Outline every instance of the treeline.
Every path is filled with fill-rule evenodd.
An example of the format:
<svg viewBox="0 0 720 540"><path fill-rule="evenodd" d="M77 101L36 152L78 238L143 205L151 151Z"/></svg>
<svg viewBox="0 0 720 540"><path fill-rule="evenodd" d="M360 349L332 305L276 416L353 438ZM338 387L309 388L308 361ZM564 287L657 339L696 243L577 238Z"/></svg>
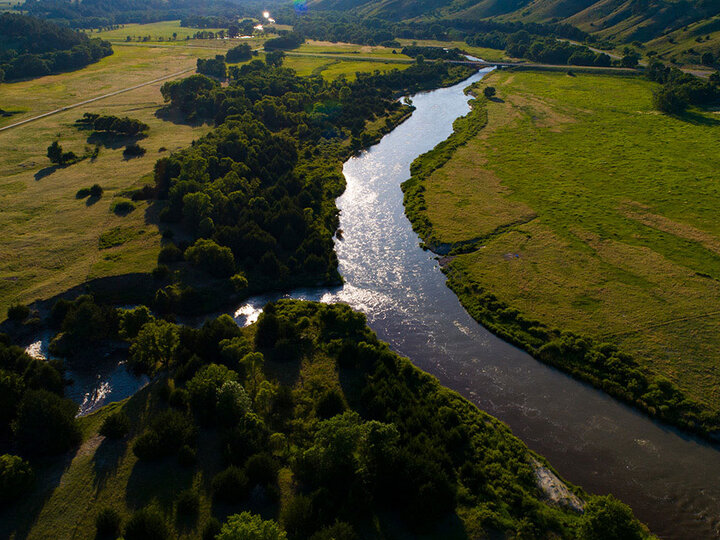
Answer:
<svg viewBox="0 0 720 540"><path fill-rule="evenodd" d="M221 55L216 55L215 58L210 58L206 59L198 58L196 63L197 65L197 72L204 75L215 78L221 81L225 80L227 76L227 71L225 61L225 56Z"/></svg>
<svg viewBox="0 0 720 540"><path fill-rule="evenodd" d="M440 47L433 47L412 45L402 48L402 54L415 58L421 56L426 59L459 61L465 60L465 58L459 49L447 49Z"/></svg>
<svg viewBox="0 0 720 540"><path fill-rule="evenodd" d="M99 39L89 39L84 34L44 21L23 15L5 13L0 16L0 80L13 80L69 71L81 68L106 56L111 55L113 51L110 43Z"/></svg>
<svg viewBox="0 0 720 540"><path fill-rule="evenodd" d="M677 68L667 66L659 61L653 60L646 70L646 75L649 79L662 85L662 87L653 93L653 103L656 109L669 114L682 114L690 106L707 106L720 102L720 76L716 73L706 80L684 72Z"/></svg>
<svg viewBox="0 0 720 540"><path fill-rule="evenodd" d="M74 28L101 28L119 24L136 23L142 24L165 20L180 20L193 16L218 16L224 19L236 18L242 16L252 16L266 8L261 3L252 1L239 4L224 0L211 0L207 1L189 0L87 0L80 2L69 2L65 0L26 0L20 8L24 11L37 17L63 22Z"/></svg>
<svg viewBox="0 0 720 540"><path fill-rule="evenodd" d="M371 17L360 17L350 14L334 12L324 12L320 14L307 14L298 17L281 11L277 18L279 22L293 25L295 31L311 39L338 42L348 42L366 45L381 45L397 39L428 39L446 41L463 41L466 37L481 33L495 32L509 34L523 30L533 35L545 37L555 37L583 41L593 39L588 34L570 25L557 23L549 24L465 20L436 20L429 22L405 21L397 22Z"/></svg>
<svg viewBox="0 0 720 540"><path fill-rule="evenodd" d="M243 43L228 50L225 56L225 60L230 63L235 63L242 62L248 60L252 58L253 52L251 47L248 43Z"/></svg>
<svg viewBox="0 0 720 540"><path fill-rule="evenodd" d="M107 132L115 135L134 136L140 135L149 130L149 126L141 121L125 117L118 117L110 115L101 115L94 113L84 113L83 117L77 120L75 124L79 127L87 129L92 129L98 132Z"/></svg>
<svg viewBox="0 0 720 540"><path fill-rule="evenodd" d="M304 43L305 39L299 32L288 32L287 33L283 33L277 37L266 40L263 45L264 49L269 51L272 50L288 50L298 48Z"/></svg>
<svg viewBox="0 0 720 540"><path fill-rule="evenodd" d="M256 60L229 70L230 84L226 88L202 74L164 84L161 90L170 107L185 114L190 119L213 119L218 127L187 149L157 162L155 169L155 186L148 186L139 196L152 196L167 202L160 214L161 221L182 227L190 240L176 245L168 239L160 254L158 276L174 276L161 268L188 267L207 279L221 280L240 293L302 285L340 282L332 238L339 224L334 200L345 188L340 165L352 153L375 140L410 111L397 100L398 94L431 88L463 79L473 72L468 67L439 64L414 65L405 70L378 74L358 74L356 81L326 81L319 77L299 77L292 70ZM203 311L205 298L183 276L160 288L153 306L163 312ZM372 134L365 131L366 122L385 118Z"/></svg>
<svg viewBox="0 0 720 540"><path fill-rule="evenodd" d="M243 331L227 314L195 328L179 326L153 316L145 306L116 311L108 337L125 340L129 346L128 364L136 371L156 377L150 388L105 415L98 431L107 441L138 457L137 470L148 476L124 481L111 464L97 463L97 473L105 478L91 504L99 534L160 540L176 537L176 526L194 537L226 539L261 537L250 533L260 527L265 539L352 539L363 533L372 536L414 536L457 528L470 537L483 537L491 533L509 537L638 540L649 536L627 507L611 497L595 497L571 487L585 502L550 504L536 482L535 469L541 461L502 425L394 353L366 326L365 317L346 306L290 301L268 304L255 326ZM143 490L145 501L161 497L167 505L125 508L138 489ZM70 304L65 316L73 318L66 331L76 326L78 304L92 300L84 297ZM240 511L261 501L265 520ZM207 482L177 482L197 474L207 478ZM38 444L48 441L46 433L37 426ZM285 373L283 385L272 374ZM28 463L17 465L21 477Z"/></svg>
<svg viewBox="0 0 720 540"><path fill-rule="evenodd" d="M521 31L507 35L505 48L508 55L518 58L525 58L539 63L565 65L597 66L607 67L612 64L611 57L604 53L597 53L582 45L578 45L551 37L542 37L534 36L525 31Z"/></svg>

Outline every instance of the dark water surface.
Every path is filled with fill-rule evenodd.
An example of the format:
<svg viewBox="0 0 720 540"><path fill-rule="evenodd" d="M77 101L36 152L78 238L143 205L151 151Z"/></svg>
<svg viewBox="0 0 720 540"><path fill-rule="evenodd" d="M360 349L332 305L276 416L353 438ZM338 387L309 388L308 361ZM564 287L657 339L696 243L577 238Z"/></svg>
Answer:
<svg viewBox="0 0 720 540"><path fill-rule="evenodd" d="M368 151L348 161L344 167L348 190L338 199L344 240L335 243L345 286L332 291L298 290L287 296L327 302L342 301L365 313L372 328L398 352L494 416L508 423L515 434L533 449L546 456L565 478L595 493L611 492L632 506L637 515L663 538L712 538L720 536L720 450L661 425L596 390L534 360L531 356L499 339L473 321L447 286L433 254L419 249L419 241L404 214L400 184L409 177L409 163L452 134L452 121L470 110L463 89L486 74L482 72L460 85L414 96L415 114ZM264 303L279 296L254 298L234 313L240 325L255 319Z"/></svg>

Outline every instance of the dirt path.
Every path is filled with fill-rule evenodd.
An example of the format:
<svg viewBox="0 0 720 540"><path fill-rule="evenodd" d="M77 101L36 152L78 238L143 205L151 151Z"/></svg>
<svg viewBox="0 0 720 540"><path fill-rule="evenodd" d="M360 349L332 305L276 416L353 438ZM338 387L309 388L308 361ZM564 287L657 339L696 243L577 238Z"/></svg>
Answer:
<svg viewBox="0 0 720 540"><path fill-rule="evenodd" d="M181 71L158 78L126 88L109 93L76 103L59 108L52 111L11 124L0 128L0 132L12 129L29 123L47 117L72 109L94 102L105 99L153 84L170 79L195 70L193 67Z"/></svg>

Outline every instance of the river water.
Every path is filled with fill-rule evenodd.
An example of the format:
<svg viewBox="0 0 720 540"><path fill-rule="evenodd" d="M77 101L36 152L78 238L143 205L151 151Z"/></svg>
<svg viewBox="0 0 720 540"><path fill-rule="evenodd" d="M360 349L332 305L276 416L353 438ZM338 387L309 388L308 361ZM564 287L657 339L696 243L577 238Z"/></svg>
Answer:
<svg viewBox="0 0 720 540"><path fill-rule="evenodd" d="M343 240L335 242L345 286L331 291L300 290L284 297L346 303L366 314L371 327L395 350L486 411L507 423L528 446L547 457L562 476L594 493L611 493L631 505L637 516L662 538L720 538L720 452L717 448L659 424L602 393L534 360L531 356L496 337L471 319L447 285L434 255L419 248L419 240L405 216L400 184L409 177L410 162L452 134L452 121L470 110L463 89L487 74L485 70L459 85L413 96L416 112L375 146L344 164L347 189L338 200ZM240 325L254 321L264 303L279 296L258 297L238 308L234 315Z"/></svg>
<svg viewBox="0 0 720 540"><path fill-rule="evenodd" d="M271 295L253 298L232 312L239 325L253 323L266 301L287 297L328 302L344 302L365 313L372 328L397 351L484 410L507 423L528 446L547 457L562 476L593 493L611 493L631 505L637 516L662 538L720 538L720 449L661 425L596 390L534 360L531 356L499 339L473 321L447 286L434 255L419 248L419 240L405 216L400 184L409 177L409 164L419 155L433 148L452 133L452 122L469 111L468 98L462 90L488 73L485 69L457 86L412 96L416 110L408 120L383 138L381 142L343 165L348 188L338 200L344 240L335 241L344 286L331 290L297 290L287 295ZM106 403L127 397L148 381L131 376L124 366L109 358L98 363L92 370L71 367L70 376L75 381L68 393L82 405L81 413L87 413ZM39 357L45 353L47 338L31 345Z"/></svg>

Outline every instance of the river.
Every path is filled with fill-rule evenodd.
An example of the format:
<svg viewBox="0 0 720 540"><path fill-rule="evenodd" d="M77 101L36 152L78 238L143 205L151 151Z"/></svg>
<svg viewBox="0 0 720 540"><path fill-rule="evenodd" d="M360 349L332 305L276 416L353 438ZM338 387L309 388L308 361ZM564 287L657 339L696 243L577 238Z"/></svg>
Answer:
<svg viewBox="0 0 720 540"><path fill-rule="evenodd" d="M371 327L397 351L484 410L507 423L529 447L547 457L563 477L593 493L611 493L631 505L637 516L662 538L720 538L720 454L718 448L657 423L599 391L537 361L524 352L500 340L474 321L447 287L434 255L419 248L419 240L405 216L400 184L409 177L409 164L420 155L451 135L453 120L469 112L468 99L462 90L485 75L486 70L455 86L413 96L416 112L375 146L344 163L347 191L338 199L343 240L335 241L344 286L331 290L298 290L284 297L346 303L366 314ZM76 400L85 401L83 413L100 405L130 395L146 381L130 377L123 366L109 364L105 372L75 383ZM240 325L254 322L265 302L281 297L272 295L252 299L232 313Z"/></svg>

